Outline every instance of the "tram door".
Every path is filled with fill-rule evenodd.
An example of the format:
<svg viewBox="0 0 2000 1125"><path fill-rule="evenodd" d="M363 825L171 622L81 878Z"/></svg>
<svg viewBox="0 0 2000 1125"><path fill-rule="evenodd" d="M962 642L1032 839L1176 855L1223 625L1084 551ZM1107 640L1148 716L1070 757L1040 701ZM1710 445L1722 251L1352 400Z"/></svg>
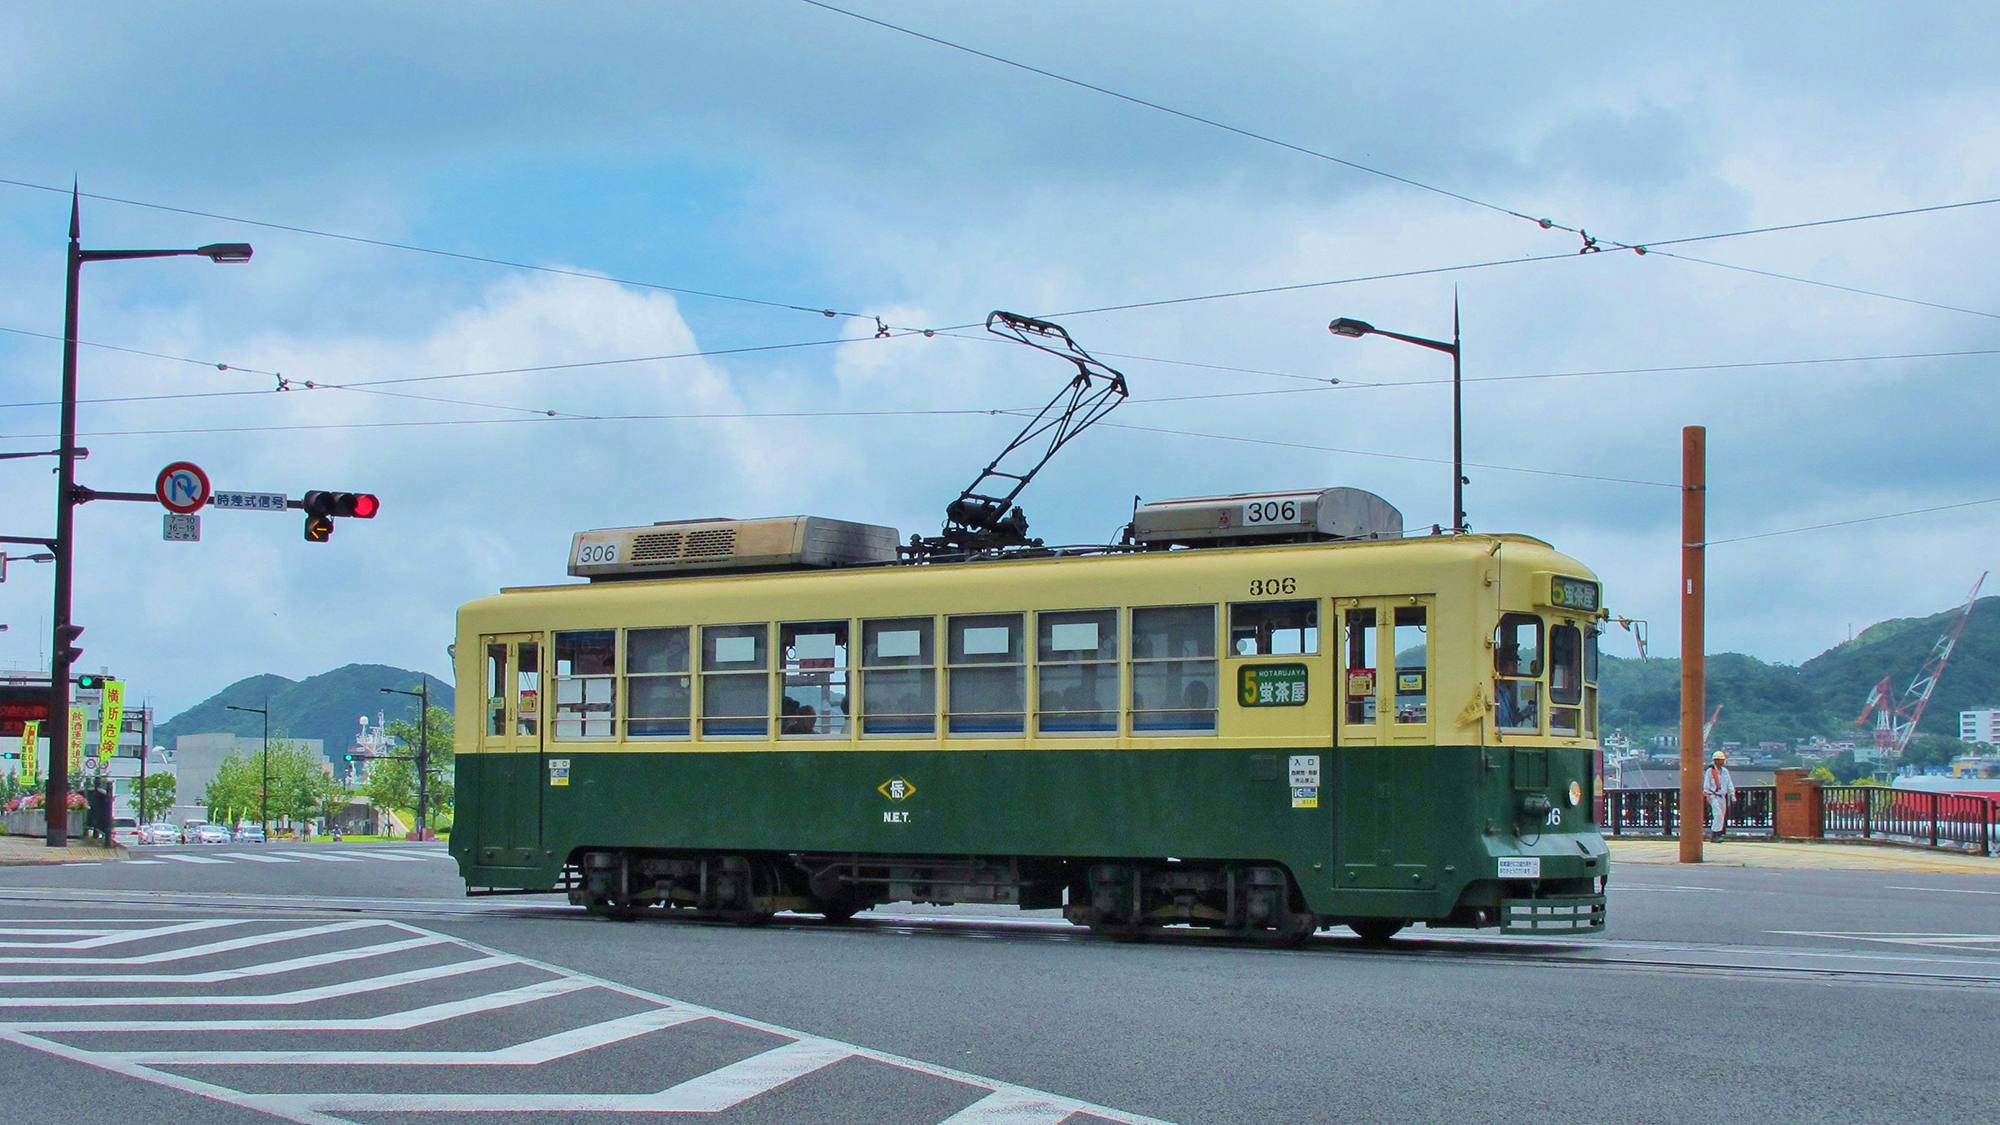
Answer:
<svg viewBox="0 0 2000 1125"><path fill-rule="evenodd" d="M540 839L542 788L541 642L538 633L482 636L484 700L479 742L476 853L480 866L535 866Z"/></svg>
<svg viewBox="0 0 2000 1125"><path fill-rule="evenodd" d="M1336 686L1337 871L1340 884L1366 888L1422 890L1435 885L1430 852L1436 834L1437 802L1447 783L1438 772L1431 691L1434 657L1430 626L1434 608L1429 595L1334 599L1340 660Z"/></svg>

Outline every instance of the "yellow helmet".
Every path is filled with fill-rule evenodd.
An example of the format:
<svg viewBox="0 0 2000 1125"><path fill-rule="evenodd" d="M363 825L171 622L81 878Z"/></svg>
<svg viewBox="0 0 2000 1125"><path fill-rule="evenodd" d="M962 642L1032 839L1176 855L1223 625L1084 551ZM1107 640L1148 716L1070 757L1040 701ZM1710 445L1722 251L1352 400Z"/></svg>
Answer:
<svg viewBox="0 0 2000 1125"><path fill-rule="evenodd" d="M1726 752L1721 750L1716 750L1712 756L1712 760L1724 760L1726 757Z"/></svg>

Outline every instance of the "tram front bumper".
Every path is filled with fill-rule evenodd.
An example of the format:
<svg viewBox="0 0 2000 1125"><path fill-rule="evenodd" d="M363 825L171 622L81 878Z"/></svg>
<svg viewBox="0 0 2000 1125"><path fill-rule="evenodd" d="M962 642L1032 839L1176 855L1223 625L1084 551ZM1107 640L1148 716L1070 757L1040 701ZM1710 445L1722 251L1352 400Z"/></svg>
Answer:
<svg viewBox="0 0 2000 1125"><path fill-rule="evenodd" d="M1502 933L1520 935L1591 934L1604 932L1606 924L1606 894L1554 894L1502 899L1500 917Z"/></svg>

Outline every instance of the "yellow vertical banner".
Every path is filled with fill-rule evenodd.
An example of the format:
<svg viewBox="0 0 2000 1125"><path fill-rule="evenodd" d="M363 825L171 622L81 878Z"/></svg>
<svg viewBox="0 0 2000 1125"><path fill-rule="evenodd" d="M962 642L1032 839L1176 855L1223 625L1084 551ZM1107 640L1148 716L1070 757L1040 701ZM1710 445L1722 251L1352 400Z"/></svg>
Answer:
<svg viewBox="0 0 2000 1125"><path fill-rule="evenodd" d="M81 776L83 758L82 754L85 732L85 717L82 707L73 702L68 710L67 758L69 774L72 781Z"/></svg>
<svg viewBox="0 0 2000 1125"><path fill-rule="evenodd" d="M19 780L23 786L32 786L38 783L38 744L40 723L37 719L24 722Z"/></svg>
<svg viewBox="0 0 2000 1125"><path fill-rule="evenodd" d="M103 690L100 729L100 744L97 756L100 770L108 772L111 759L115 756L122 732L123 710L123 682L115 679L106 681Z"/></svg>

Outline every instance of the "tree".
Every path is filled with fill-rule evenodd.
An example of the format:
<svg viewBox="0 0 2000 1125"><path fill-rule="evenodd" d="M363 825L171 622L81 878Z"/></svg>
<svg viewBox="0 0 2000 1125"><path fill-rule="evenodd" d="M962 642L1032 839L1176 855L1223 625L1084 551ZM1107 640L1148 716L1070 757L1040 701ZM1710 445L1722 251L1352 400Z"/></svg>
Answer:
<svg viewBox="0 0 2000 1125"><path fill-rule="evenodd" d="M1825 785L1836 784L1836 779L1832 771L1824 765L1817 765L1808 774L1809 779Z"/></svg>
<svg viewBox="0 0 2000 1125"><path fill-rule="evenodd" d="M429 708L425 718L431 774L428 798L432 813L451 808L454 796L455 734L453 715L450 709L434 705ZM387 732L404 743L407 753L414 755L425 732L420 732L415 723L397 719L387 724ZM412 792L407 803L393 806L379 805L384 808L415 808L415 775L412 769L408 776ZM384 765L404 765L408 763L377 763L374 769L379 769Z"/></svg>
<svg viewBox="0 0 2000 1125"><path fill-rule="evenodd" d="M204 795L210 819L218 823L235 823L269 816L273 820L307 820L323 815L329 804L344 799L345 789L333 778L324 757L280 735L274 735L269 744L267 760L264 748L234 753L225 758Z"/></svg>
<svg viewBox="0 0 2000 1125"><path fill-rule="evenodd" d="M379 810L388 811L413 809L416 802L415 772L413 763L399 760L378 760L370 764L367 777L361 788L361 792L371 806Z"/></svg>
<svg viewBox="0 0 2000 1125"><path fill-rule="evenodd" d="M203 798L209 821L221 824L234 824L242 819L257 816L262 782L260 764L261 752L235 752L225 757L207 786Z"/></svg>
<svg viewBox="0 0 2000 1125"><path fill-rule="evenodd" d="M1948 767L1954 758L1969 752L1974 748L1958 738L1931 734L1919 734L1911 739L1899 764L1923 768L1930 767Z"/></svg>
<svg viewBox="0 0 2000 1125"><path fill-rule="evenodd" d="M149 772L138 787L139 820L142 824L149 823L172 807L177 797L177 775L166 772Z"/></svg>

